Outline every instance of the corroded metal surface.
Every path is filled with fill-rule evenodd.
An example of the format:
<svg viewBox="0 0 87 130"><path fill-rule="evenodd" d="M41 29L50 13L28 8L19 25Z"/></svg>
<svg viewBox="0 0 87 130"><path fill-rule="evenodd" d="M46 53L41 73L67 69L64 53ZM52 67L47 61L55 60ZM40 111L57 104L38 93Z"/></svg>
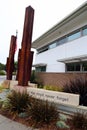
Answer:
<svg viewBox="0 0 87 130"><path fill-rule="evenodd" d="M6 69L7 73L7 78L6 76L7 80L12 80L12 74L14 70L14 57L16 45L16 36L11 36L10 48L9 53L9 57L7 57Z"/></svg>
<svg viewBox="0 0 87 130"><path fill-rule="evenodd" d="M26 8L25 17L24 25L23 34L22 42L21 47L21 52L18 53L20 53L18 59L19 59L18 63L19 61L18 65L19 63L18 68L18 85L25 86L29 85L28 84L28 82L30 79L31 70L33 57L33 52L31 52L31 48L32 34L33 26L34 12L33 8L30 6Z"/></svg>
<svg viewBox="0 0 87 130"><path fill-rule="evenodd" d="M20 60L21 50L20 48L18 54L18 58L17 71L16 80L20 79L19 78L19 72Z"/></svg>

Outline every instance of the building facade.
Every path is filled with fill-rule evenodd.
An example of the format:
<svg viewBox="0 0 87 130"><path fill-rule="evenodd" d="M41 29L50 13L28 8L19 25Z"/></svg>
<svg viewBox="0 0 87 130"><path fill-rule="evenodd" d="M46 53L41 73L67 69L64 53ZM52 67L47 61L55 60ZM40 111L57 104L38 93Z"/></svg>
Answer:
<svg viewBox="0 0 87 130"><path fill-rule="evenodd" d="M46 72L87 72L87 2L85 2L85 3L60 22L53 27L37 39L32 43L32 47L36 49L37 50L37 54L36 54L34 66L36 69L36 71L43 72L43 71Z"/></svg>

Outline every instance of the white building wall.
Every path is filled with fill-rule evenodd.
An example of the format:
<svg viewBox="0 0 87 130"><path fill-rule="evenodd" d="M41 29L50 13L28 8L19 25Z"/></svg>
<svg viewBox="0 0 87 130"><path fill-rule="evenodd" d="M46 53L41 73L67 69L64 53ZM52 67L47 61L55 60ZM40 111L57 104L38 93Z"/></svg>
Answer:
<svg viewBox="0 0 87 130"><path fill-rule="evenodd" d="M69 57L73 57L83 55L87 55L87 36L83 36L85 37L82 37L76 40L69 42L71 43L66 44L66 50L65 48L66 52L66 58Z"/></svg>
<svg viewBox="0 0 87 130"><path fill-rule="evenodd" d="M66 43L58 46L57 47L46 51L38 54L36 54L35 63L36 64L43 63L47 64L46 72L65 72L65 64L60 62L58 62L58 60L68 58L75 57L83 55L87 55L87 36L83 36L85 37L82 37L72 41Z"/></svg>

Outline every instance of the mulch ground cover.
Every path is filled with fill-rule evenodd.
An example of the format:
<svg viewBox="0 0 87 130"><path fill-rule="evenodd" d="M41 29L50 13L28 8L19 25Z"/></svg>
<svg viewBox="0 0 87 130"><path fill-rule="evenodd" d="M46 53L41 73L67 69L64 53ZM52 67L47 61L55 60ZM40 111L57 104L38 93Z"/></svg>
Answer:
<svg viewBox="0 0 87 130"><path fill-rule="evenodd" d="M66 123L68 123L66 124L70 126L70 128L69 129L67 128L57 128L55 124L57 122L53 122L49 124L50 125L40 123L36 124L34 123L36 122L32 122L32 119L28 117L22 118L21 118L17 116L15 116L15 117L7 112L4 111L4 113L1 109L0 112L0 114L14 121L18 122L27 126L32 127L38 128L38 130L81 130L83 129L75 129L73 125L72 124L71 120L69 118Z"/></svg>

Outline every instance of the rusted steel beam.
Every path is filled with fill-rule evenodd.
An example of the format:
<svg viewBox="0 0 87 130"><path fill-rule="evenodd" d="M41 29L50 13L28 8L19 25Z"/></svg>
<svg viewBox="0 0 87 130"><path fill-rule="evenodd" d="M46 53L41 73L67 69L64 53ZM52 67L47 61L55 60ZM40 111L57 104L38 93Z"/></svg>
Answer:
<svg viewBox="0 0 87 130"><path fill-rule="evenodd" d="M29 58L28 61L29 59L28 65L29 63L28 67L29 65L28 70L28 80L30 81L31 74L32 68L33 56L34 52L32 51L31 50L29 54Z"/></svg>
<svg viewBox="0 0 87 130"><path fill-rule="evenodd" d="M9 53L9 57L7 59L6 68L7 74L7 78L6 76L7 80L12 80L12 74L14 70L14 57L16 45L16 36L11 36L10 48Z"/></svg>
<svg viewBox="0 0 87 130"><path fill-rule="evenodd" d="M17 71L16 80L20 79L19 78L19 73L20 61L21 50L20 48L18 54L18 58Z"/></svg>
<svg viewBox="0 0 87 130"><path fill-rule="evenodd" d="M31 66L32 68L31 62L33 59L33 55L31 60L31 53L30 55L31 51L31 47L32 35L33 26L34 14L34 9L30 6L26 8L25 17L24 25L23 34L22 43L21 48L22 46L21 51L19 63L19 67L18 74L19 72L18 76L19 74L18 79L18 85L25 86L29 85L28 84L29 78L29 72L31 75Z"/></svg>

